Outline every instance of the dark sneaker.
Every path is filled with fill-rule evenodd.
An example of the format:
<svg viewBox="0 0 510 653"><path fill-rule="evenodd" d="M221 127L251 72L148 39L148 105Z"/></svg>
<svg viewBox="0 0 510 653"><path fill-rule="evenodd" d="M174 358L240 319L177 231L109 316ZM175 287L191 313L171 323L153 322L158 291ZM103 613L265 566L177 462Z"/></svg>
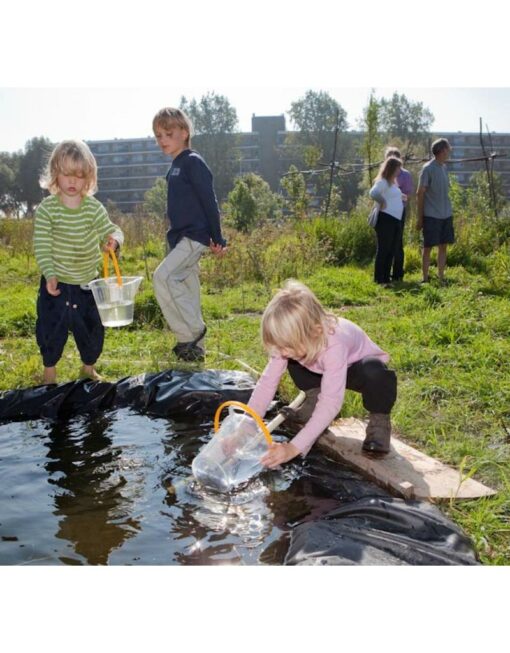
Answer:
<svg viewBox="0 0 510 653"><path fill-rule="evenodd" d="M188 348L189 344L190 343L184 342L180 342L175 345L172 350L175 355L178 356L180 352Z"/></svg>
<svg viewBox="0 0 510 653"><path fill-rule="evenodd" d="M185 342L180 342L175 345L172 350L175 355L183 360L190 360L180 355L188 350L196 348L202 351L203 356L204 350L197 343L204 338L207 332L207 328L204 324L204 330L193 341ZM184 356L188 356L185 353ZM192 359L196 361L196 358Z"/></svg>
<svg viewBox="0 0 510 653"><path fill-rule="evenodd" d="M391 428L390 414L370 413L369 420L366 429L366 436L362 446L363 452L373 455L383 455L389 452L390 448Z"/></svg>
<svg viewBox="0 0 510 653"><path fill-rule="evenodd" d="M193 346L188 345L187 347L180 348L176 353L177 358L184 361L191 362L203 362L205 359L205 352L203 348L197 345Z"/></svg>

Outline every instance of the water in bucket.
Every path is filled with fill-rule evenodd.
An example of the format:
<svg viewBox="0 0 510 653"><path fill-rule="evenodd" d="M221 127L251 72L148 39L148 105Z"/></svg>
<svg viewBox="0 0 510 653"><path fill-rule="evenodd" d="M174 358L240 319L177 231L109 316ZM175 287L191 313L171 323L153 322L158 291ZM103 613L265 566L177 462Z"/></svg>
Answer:
<svg viewBox="0 0 510 653"><path fill-rule="evenodd" d="M91 289L98 309L102 324L106 327L118 327L128 325L133 321L134 309L134 300L135 296L143 277L138 276L136 277L121 277L122 281L122 285L118 284L117 278L112 277L94 280L88 284Z"/></svg>
<svg viewBox="0 0 510 653"><path fill-rule="evenodd" d="M268 451L268 445L263 434L258 428L254 421L246 416L231 412L224 420L218 433L212 436L211 440L202 448L192 463L192 472L196 479L205 487L221 492L228 492L245 483L264 469L260 461L261 457Z"/></svg>

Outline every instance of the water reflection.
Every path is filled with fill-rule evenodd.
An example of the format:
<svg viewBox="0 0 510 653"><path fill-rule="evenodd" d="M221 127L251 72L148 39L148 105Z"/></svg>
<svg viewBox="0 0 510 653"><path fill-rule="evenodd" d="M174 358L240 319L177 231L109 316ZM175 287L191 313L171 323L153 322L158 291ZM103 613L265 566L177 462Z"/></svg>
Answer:
<svg viewBox="0 0 510 653"><path fill-rule="evenodd" d="M60 557L63 562L78 564L84 559L88 564L106 564L112 551L119 548L140 529L140 521L131 517L134 487L129 487L122 468L126 468L122 448L114 446L109 431L114 421L113 414L103 414L93 418L85 417L68 422L59 422L50 430L46 444L48 448L46 469L50 475L49 482L60 488L54 494L55 515L60 518L56 537L69 541L78 557Z"/></svg>
<svg viewBox="0 0 510 653"><path fill-rule="evenodd" d="M245 487L227 495L214 493L199 486L191 475L191 463L200 447L210 439L211 424L177 424L168 419L143 416L127 408L50 424L46 421L0 429L0 564L170 564L193 565L252 564L282 564L288 549L290 534L297 524L320 517L345 502L378 492L377 488L318 452L284 466L280 470L266 471Z"/></svg>
<svg viewBox="0 0 510 653"><path fill-rule="evenodd" d="M342 468L335 463L334 474L324 476L325 486L321 486L315 471L323 472L329 468L315 470L315 465L322 466L313 453L305 461L299 460L274 471L267 471L235 492L224 494L202 487L190 474L191 463L201 445L211 437L206 424L199 428L176 424L176 429L164 442L165 459L169 462L161 479L167 491L165 502L168 509L164 514L170 522L172 537L180 539L180 546L173 551L174 561L180 564L281 564L287 551L290 531L297 524L308 520L317 519L338 506L343 498L352 499L359 490L359 477L351 475L348 471L343 475L338 473Z"/></svg>

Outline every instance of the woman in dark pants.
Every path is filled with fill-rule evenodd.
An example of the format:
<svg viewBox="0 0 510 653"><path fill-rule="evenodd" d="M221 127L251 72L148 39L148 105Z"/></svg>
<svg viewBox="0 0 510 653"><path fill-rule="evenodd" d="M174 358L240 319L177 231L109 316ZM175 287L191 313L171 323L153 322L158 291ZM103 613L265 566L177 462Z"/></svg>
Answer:
<svg viewBox="0 0 510 653"><path fill-rule="evenodd" d="M379 210L377 222L375 229L377 237L377 247L374 274L375 283L384 284L391 283L391 268L401 233L401 222L404 210L403 195L398 186L396 180L401 170L402 164L401 160L395 157L388 157L381 165L377 178L369 193L371 198L379 204Z"/></svg>
<svg viewBox="0 0 510 653"><path fill-rule="evenodd" d="M392 271L392 281L402 281L404 276L404 233L406 216L408 212L408 202L413 192L413 183L411 173L403 167L395 180L403 195L403 203L404 207L400 227L400 233L397 241ZM385 151L385 159L391 156L401 159L401 153L399 149L394 146L388 146Z"/></svg>

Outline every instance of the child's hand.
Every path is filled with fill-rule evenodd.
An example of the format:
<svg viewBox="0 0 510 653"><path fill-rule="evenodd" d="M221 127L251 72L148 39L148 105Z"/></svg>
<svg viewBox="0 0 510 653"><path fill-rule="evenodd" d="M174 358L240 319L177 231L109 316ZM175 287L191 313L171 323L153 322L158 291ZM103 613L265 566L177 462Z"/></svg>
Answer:
<svg viewBox="0 0 510 653"><path fill-rule="evenodd" d="M211 240L210 239L210 244L209 246L212 253L217 256L222 257L224 256L227 251L227 247L226 246L224 247L220 244L216 244Z"/></svg>
<svg viewBox="0 0 510 653"><path fill-rule="evenodd" d="M235 435L231 435L231 436L227 438L221 443L222 453L227 457L231 457L238 449L242 439Z"/></svg>
<svg viewBox="0 0 510 653"><path fill-rule="evenodd" d="M289 461L301 453L292 443L273 443L270 447L269 452L262 457L260 462L265 466L271 469L278 467L281 464Z"/></svg>
<svg viewBox="0 0 510 653"><path fill-rule="evenodd" d="M231 434L225 438L224 442L222 442L222 450L225 455L229 457L233 455L240 448L244 446L256 435L258 428L254 420L246 416L240 424L236 433Z"/></svg>
<svg viewBox="0 0 510 653"><path fill-rule="evenodd" d="M406 202L408 198L407 194L401 193L403 203L404 202Z"/></svg>
<svg viewBox="0 0 510 653"><path fill-rule="evenodd" d="M104 251L112 250L115 251L118 249L119 245L118 241L116 240L111 236L109 236L107 242L103 248Z"/></svg>
<svg viewBox="0 0 510 653"><path fill-rule="evenodd" d="M61 290L57 289L58 284L58 280L56 276L55 276L47 278L46 287L48 293L53 296L57 296L61 294Z"/></svg>

